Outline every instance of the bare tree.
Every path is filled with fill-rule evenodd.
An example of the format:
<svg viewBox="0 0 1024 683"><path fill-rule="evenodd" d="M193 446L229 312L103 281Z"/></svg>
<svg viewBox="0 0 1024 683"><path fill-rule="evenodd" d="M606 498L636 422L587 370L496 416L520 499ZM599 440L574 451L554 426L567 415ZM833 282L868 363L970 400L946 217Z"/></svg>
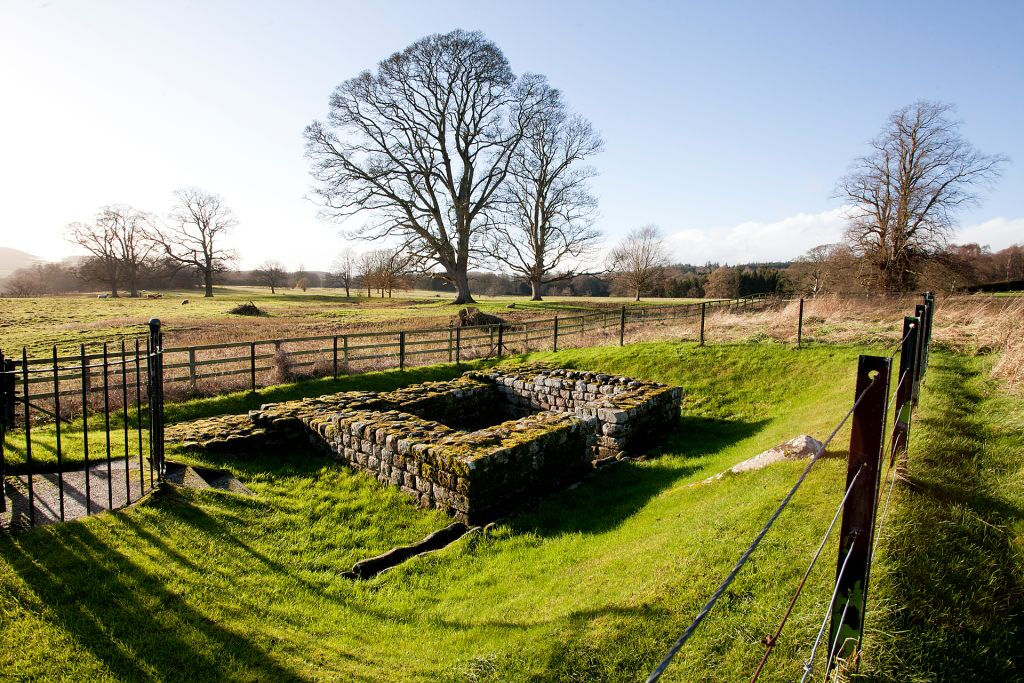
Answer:
<svg viewBox="0 0 1024 683"><path fill-rule="evenodd" d="M224 270L236 257L235 253L221 246L220 241L237 223L231 211L219 196L197 188L185 188L175 191L176 204L169 217L170 225L154 232L154 238L169 260L179 268L194 268L203 278L206 297L213 297L213 278L215 274Z"/></svg>
<svg viewBox="0 0 1024 683"><path fill-rule="evenodd" d="M108 222L97 220L93 224L78 222L69 224L66 229L66 239L88 251L91 257L82 267L82 276L87 279L99 281L110 287L110 297L118 297L120 280L122 269L118 242L114 234L114 226Z"/></svg>
<svg viewBox="0 0 1024 683"><path fill-rule="evenodd" d="M263 283L271 288L271 294L276 293L276 287L284 283L287 277L287 272L279 261L273 260L269 260L253 271Z"/></svg>
<svg viewBox="0 0 1024 683"><path fill-rule="evenodd" d="M569 112L558 90L544 84L539 89L537 113L526 128L523 144L513 153L510 171L499 194L504 210L503 218L488 235L486 245L489 256L531 284L532 300L539 300L545 284L570 279L578 275L579 259L596 245L601 234L592 227L598 201L589 191L588 182L597 172L582 163L602 150L603 142L588 121Z"/></svg>
<svg viewBox="0 0 1024 683"><path fill-rule="evenodd" d="M351 297L350 290L356 277L357 263L357 257L353 249L349 247L343 250L335 259L331 273L334 279L344 287L346 294L346 298Z"/></svg>
<svg viewBox="0 0 1024 683"><path fill-rule="evenodd" d="M424 37L380 63L377 67L339 85L331 96L327 122L315 121L304 132L324 216L340 220L367 211L374 219L358 236L369 239L397 237L402 247L426 264L438 264L457 291L455 303L472 303L468 277L469 262L479 257L482 234L491 223L489 213L535 107L535 94L544 79L531 75L516 79L500 49L478 32L455 31Z"/></svg>
<svg viewBox="0 0 1024 683"><path fill-rule="evenodd" d="M410 273L415 263L415 257L404 250L398 249L384 249L369 252L373 260L373 275L375 286L379 291L382 298L386 294L390 299L393 290L402 288L405 284L405 279Z"/></svg>
<svg viewBox="0 0 1024 683"><path fill-rule="evenodd" d="M118 297L118 285L123 281L128 285L130 296L137 297L139 276L155 246L150 236L152 225L152 216L127 205L107 205L99 210L92 224L72 223L67 227L67 239L87 250L92 257L82 270L83 276L106 283L111 287L111 296Z"/></svg>
<svg viewBox="0 0 1024 683"><path fill-rule="evenodd" d="M641 295L654 287L661 276L663 270L668 263L667 251L659 228L653 225L648 225L634 230L617 246L611 252L609 258L609 268L626 289L635 293L635 300L639 301Z"/></svg>
<svg viewBox="0 0 1024 683"><path fill-rule="evenodd" d="M377 278L377 263L376 258L372 252L364 252L359 257L356 264L356 275L358 280L366 289L368 298L372 296L372 288L376 286Z"/></svg>
<svg viewBox="0 0 1024 683"><path fill-rule="evenodd" d="M943 103L920 101L893 112L883 132L871 142L871 154L856 159L850 172L838 184L837 195L853 205L846 237L857 254L867 258L875 267L880 287L886 291L903 291L913 286L916 268L920 262L945 246L954 227L957 210L978 203L980 190L997 180L1007 156L982 154L960 135L958 122L950 118L954 107Z"/></svg>
<svg viewBox="0 0 1024 683"><path fill-rule="evenodd" d="M839 245L831 244L824 244L812 248L805 254L793 261L787 269L787 274L794 288L798 291L813 297L825 291L832 272L831 261L834 253Z"/></svg>

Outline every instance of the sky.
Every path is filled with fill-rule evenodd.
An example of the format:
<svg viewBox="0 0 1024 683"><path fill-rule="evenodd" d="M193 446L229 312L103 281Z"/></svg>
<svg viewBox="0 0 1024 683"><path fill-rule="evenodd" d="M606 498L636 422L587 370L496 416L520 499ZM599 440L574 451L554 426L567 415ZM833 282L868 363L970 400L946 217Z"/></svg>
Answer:
<svg viewBox="0 0 1024 683"><path fill-rule="evenodd" d="M595 161L599 224L609 245L639 225L659 224L677 262L739 262L788 260L819 244L838 241L843 231L842 202L834 196L835 184L894 109L922 98L954 103L966 137L983 152L1008 154L1012 159L998 185L960 219L959 239L1001 248L1024 241L1024 54L1024 2L551 2L185 2L74 0L0 0L0 244L54 260L77 252L62 236L67 223L89 219L102 204L123 203L165 215L179 186L198 186L221 195L240 221L230 239L244 268L275 258L289 268L326 269L344 247L369 248L344 236L342 229L358 231L362 218L341 226L318 219L301 132L309 122L324 117L332 88L423 36L456 28L482 31L504 51L515 73L542 72L603 135L606 149Z"/></svg>

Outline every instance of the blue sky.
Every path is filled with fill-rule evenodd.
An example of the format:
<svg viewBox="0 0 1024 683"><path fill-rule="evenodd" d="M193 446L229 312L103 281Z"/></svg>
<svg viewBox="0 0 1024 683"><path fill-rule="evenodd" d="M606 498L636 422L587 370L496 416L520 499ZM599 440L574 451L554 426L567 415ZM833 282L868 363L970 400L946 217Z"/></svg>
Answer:
<svg viewBox="0 0 1024 683"><path fill-rule="evenodd" d="M980 206L962 215L962 238L1001 247L1024 240L1024 49L1024 3L642 2L387 2L331 3L24 1L0 2L0 200L0 243L54 259L74 252L60 237L64 224L88 218L102 203L123 202L163 214L176 187L195 184L222 194L242 222L232 239L246 267L276 257L290 267L326 268L345 243L336 225L321 223L305 195L310 184L301 131L314 118L323 117L332 87L424 35L458 27L481 30L504 50L515 71L543 72L602 133L607 150L595 160L602 229L611 243L634 226L655 222L664 229L678 261L764 261L794 257L813 245L836 240L842 230L841 202L831 196L836 181L893 109L923 97L955 103L967 138L984 151L1009 154L1014 161Z"/></svg>

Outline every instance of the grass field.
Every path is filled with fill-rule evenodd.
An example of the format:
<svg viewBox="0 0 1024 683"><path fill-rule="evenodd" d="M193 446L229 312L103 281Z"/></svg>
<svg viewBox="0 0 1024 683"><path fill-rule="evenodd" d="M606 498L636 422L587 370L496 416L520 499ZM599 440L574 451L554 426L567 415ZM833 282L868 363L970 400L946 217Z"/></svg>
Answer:
<svg viewBox="0 0 1024 683"><path fill-rule="evenodd" d="M31 355L46 354L55 343L61 352L75 350L80 343L91 344L115 340L121 336L145 333L148 320L155 317L162 320L168 345L177 346L245 340L446 325L462 307L450 304L451 295L431 292L396 292L394 298L345 297L343 290L318 288L307 292L283 289L272 295L265 287L217 287L213 298L206 299L196 290L162 292L162 299L97 299L94 294L28 298L0 298L0 348L10 355L27 346ZM589 310L602 307L638 304L627 298L550 297L541 302L530 302L527 297L479 296L477 307L511 320L544 317L546 312ZM233 306L251 301L268 314L263 317L246 317L227 313ZM693 303L692 299L644 300L638 305Z"/></svg>
<svg viewBox="0 0 1024 683"><path fill-rule="evenodd" d="M655 343L534 355L537 359L682 384L686 389L681 427L654 459L610 468L501 524L488 537L476 536L366 582L354 583L338 577L355 560L415 539L447 522L442 514L414 509L399 493L320 458L297 452L202 460L232 469L258 496L246 498L215 491L169 493L126 511L0 539L0 669L19 677L66 677L114 680L141 678L534 681L641 680L694 614L787 489L803 464L794 462L696 487L689 485L800 432L823 436L851 401L856 347L818 347L799 352L775 344L700 347L690 344ZM1020 653L1009 647L1019 625L1020 498L1010 488L1020 483L1021 465L1009 457L1020 431L998 421L1021 411L1021 401L998 396L983 360L938 351L910 456L909 473L926 472L934 485L913 491L900 485L876 580L878 616L869 620L869 671L879 680L936 680L934 664L914 637L936 632L944 649L941 678L1019 671ZM845 470L843 434L832 457L821 462L758 553L671 669L668 680L736 680L750 674L762 651L759 641L775 624L840 496ZM827 560L815 571L762 681L796 679L827 603L834 567ZM996 562L998 570L985 588L1010 589L976 606L967 596L947 599L928 590L928 580L951 593ZM968 524L983 555L957 552L955 565L938 573L900 577L906 562L921 568L948 552ZM451 371L440 368L344 378L336 388L385 388ZM174 408L176 418L242 410L254 399L239 395L198 400ZM954 417L973 410L973 400L1002 409L971 418L984 441L949 439ZM963 512L943 498L958 486L984 492L981 506ZM991 472L978 473L977 448L999 452ZM918 514L913 495L950 512L952 526L925 506ZM988 642L999 658L962 652ZM956 392L959 385L979 398L967 401ZM986 521L1003 529L981 533Z"/></svg>

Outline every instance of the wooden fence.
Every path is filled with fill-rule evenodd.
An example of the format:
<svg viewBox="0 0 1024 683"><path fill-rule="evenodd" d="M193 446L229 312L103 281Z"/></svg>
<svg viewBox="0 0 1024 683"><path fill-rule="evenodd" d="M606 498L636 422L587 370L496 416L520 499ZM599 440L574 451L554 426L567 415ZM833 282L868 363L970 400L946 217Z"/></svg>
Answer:
<svg viewBox="0 0 1024 683"><path fill-rule="evenodd" d="M626 342L627 334L654 324L671 324L688 319L700 322L699 339L703 341L703 318L708 310L760 310L775 300L765 295L687 304L612 308L544 319L468 327L453 326L380 332L365 332L232 342L163 348L163 381L168 398L258 388L305 377L323 377L441 363L449 363L543 350ZM25 358L29 368L27 385L30 401L50 401L56 394L71 399L64 403L65 411L74 411L78 400L103 393L104 367L118 361L135 371L132 361L139 343L143 364L138 370L144 377L148 356L145 337L130 337L102 345L101 352L87 353L83 344L78 354ZM7 361L18 369L23 361L16 356ZM15 393L24 392L20 381Z"/></svg>

